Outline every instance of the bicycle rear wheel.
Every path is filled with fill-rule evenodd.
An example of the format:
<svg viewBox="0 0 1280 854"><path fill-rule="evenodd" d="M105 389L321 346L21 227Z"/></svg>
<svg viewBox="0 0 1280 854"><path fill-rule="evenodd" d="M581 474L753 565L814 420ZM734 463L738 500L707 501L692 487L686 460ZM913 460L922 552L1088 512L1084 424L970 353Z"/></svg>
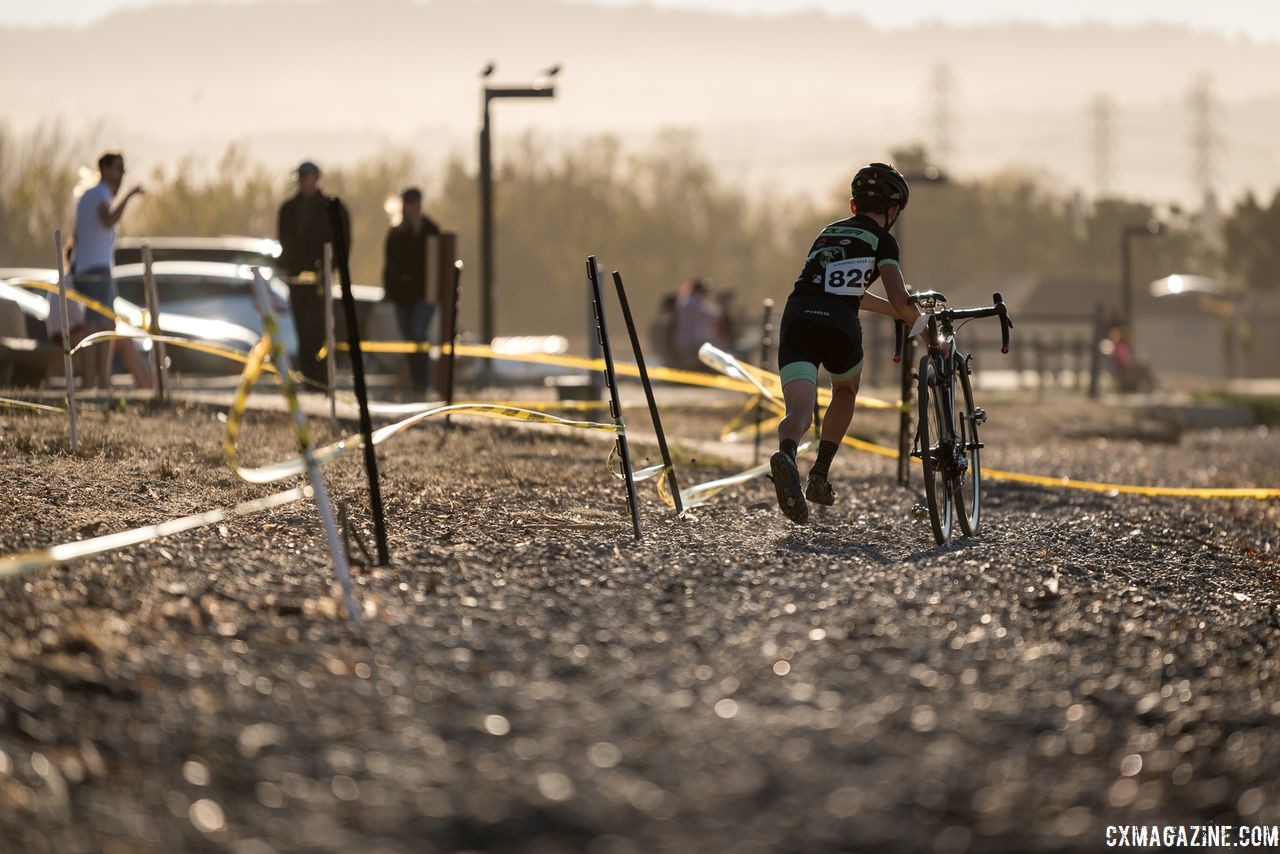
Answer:
<svg viewBox="0 0 1280 854"><path fill-rule="evenodd" d="M955 374L959 379L961 398L957 405L958 436L962 453L966 464L958 490L963 508L957 517L964 536L976 536L980 527L981 466L978 427L981 419L976 408L967 363L957 355L955 369Z"/></svg>
<svg viewBox="0 0 1280 854"><path fill-rule="evenodd" d="M944 454L952 454L953 442L946 412L947 408L943 391L938 388L935 364L929 354L921 358L918 379L918 422L917 443L921 457L926 498L935 541L941 546L951 541L955 518L953 483Z"/></svg>

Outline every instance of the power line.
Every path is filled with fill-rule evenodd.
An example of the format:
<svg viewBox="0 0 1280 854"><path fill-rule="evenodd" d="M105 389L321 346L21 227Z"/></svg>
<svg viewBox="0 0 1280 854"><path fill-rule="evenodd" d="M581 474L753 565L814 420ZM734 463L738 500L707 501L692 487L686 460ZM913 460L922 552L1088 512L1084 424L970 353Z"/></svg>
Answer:
<svg viewBox="0 0 1280 854"><path fill-rule="evenodd" d="M1213 198L1216 180L1221 176L1216 174L1216 156L1223 144L1217 127L1221 116L1221 109L1213 90L1212 79L1208 74L1200 74L1193 83L1188 98L1190 119L1191 179L1201 201L1207 202Z"/></svg>
<svg viewBox="0 0 1280 854"><path fill-rule="evenodd" d="M1088 112L1092 131L1092 149L1094 189L1097 196L1101 197L1109 195L1113 189L1114 152L1115 147L1114 102L1109 95L1099 94L1090 103Z"/></svg>

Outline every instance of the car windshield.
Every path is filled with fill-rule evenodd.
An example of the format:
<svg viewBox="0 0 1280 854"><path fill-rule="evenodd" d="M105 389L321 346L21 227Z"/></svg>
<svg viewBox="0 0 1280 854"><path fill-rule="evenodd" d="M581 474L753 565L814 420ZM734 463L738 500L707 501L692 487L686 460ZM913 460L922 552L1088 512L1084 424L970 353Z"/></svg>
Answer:
<svg viewBox="0 0 1280 854"><path fill-rule="evenodd" d="M204 300L228 297L244 298L249 295L251 282L237 278L164 274L156 276L156 285L162 302ZM126 299L139 304L145 304L144 282L141 276L128 276L119 278L117 283L120 295Z"/></svg>

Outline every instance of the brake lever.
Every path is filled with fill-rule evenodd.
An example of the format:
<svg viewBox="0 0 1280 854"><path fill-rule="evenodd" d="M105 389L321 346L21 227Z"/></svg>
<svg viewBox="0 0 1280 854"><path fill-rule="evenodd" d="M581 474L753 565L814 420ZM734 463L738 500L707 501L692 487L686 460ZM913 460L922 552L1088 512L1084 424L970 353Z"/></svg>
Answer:
<svg viewBox="0 0 1280 854"><path fill-rule="evenodd" d="M895 346L893 358L893 362L896 364L901 362L903 354L903 346L905 325L903 321L899 319L895 319Z"/></svg>
<svg viewBox="0 0 1280 854"><path fill-rule="evenodd" d="M1008 316L1007 309L1001 294L997 292L993 294L993 302L998 311L1001 323L1002 343L1001 350L1002 354L1007 354L1009 350L1010 331L1014 325Z"/></svg>

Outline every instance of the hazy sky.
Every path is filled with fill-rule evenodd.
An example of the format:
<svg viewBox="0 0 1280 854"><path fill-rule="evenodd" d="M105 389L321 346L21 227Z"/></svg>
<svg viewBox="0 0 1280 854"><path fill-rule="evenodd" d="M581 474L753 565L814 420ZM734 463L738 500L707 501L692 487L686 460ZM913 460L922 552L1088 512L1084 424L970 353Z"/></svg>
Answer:
<svg viewBox="0 0 1280 854"><path fill-rule="evenodd" d="M659 6L710 9L743 13L777 13L816 8L839 14L860 15L883 27L905 26L933 19L960 25L1014 20L1064 24L1076 24L1093 21L1127 25L1162 22L1270 41L1280 40L1280 4L1269 0L1216 0L1210 4L1200 0L1075 0L1069 3L1046 0L903 0L896 2L862 0L574 0L605 5L637 5L643 2ZM36 0L0 0L0 25L43 25L85 22L122 8L184 2L188 0L58 0L49 3ZM255 2L259 0L211 0L226 3Z"/></svg>

